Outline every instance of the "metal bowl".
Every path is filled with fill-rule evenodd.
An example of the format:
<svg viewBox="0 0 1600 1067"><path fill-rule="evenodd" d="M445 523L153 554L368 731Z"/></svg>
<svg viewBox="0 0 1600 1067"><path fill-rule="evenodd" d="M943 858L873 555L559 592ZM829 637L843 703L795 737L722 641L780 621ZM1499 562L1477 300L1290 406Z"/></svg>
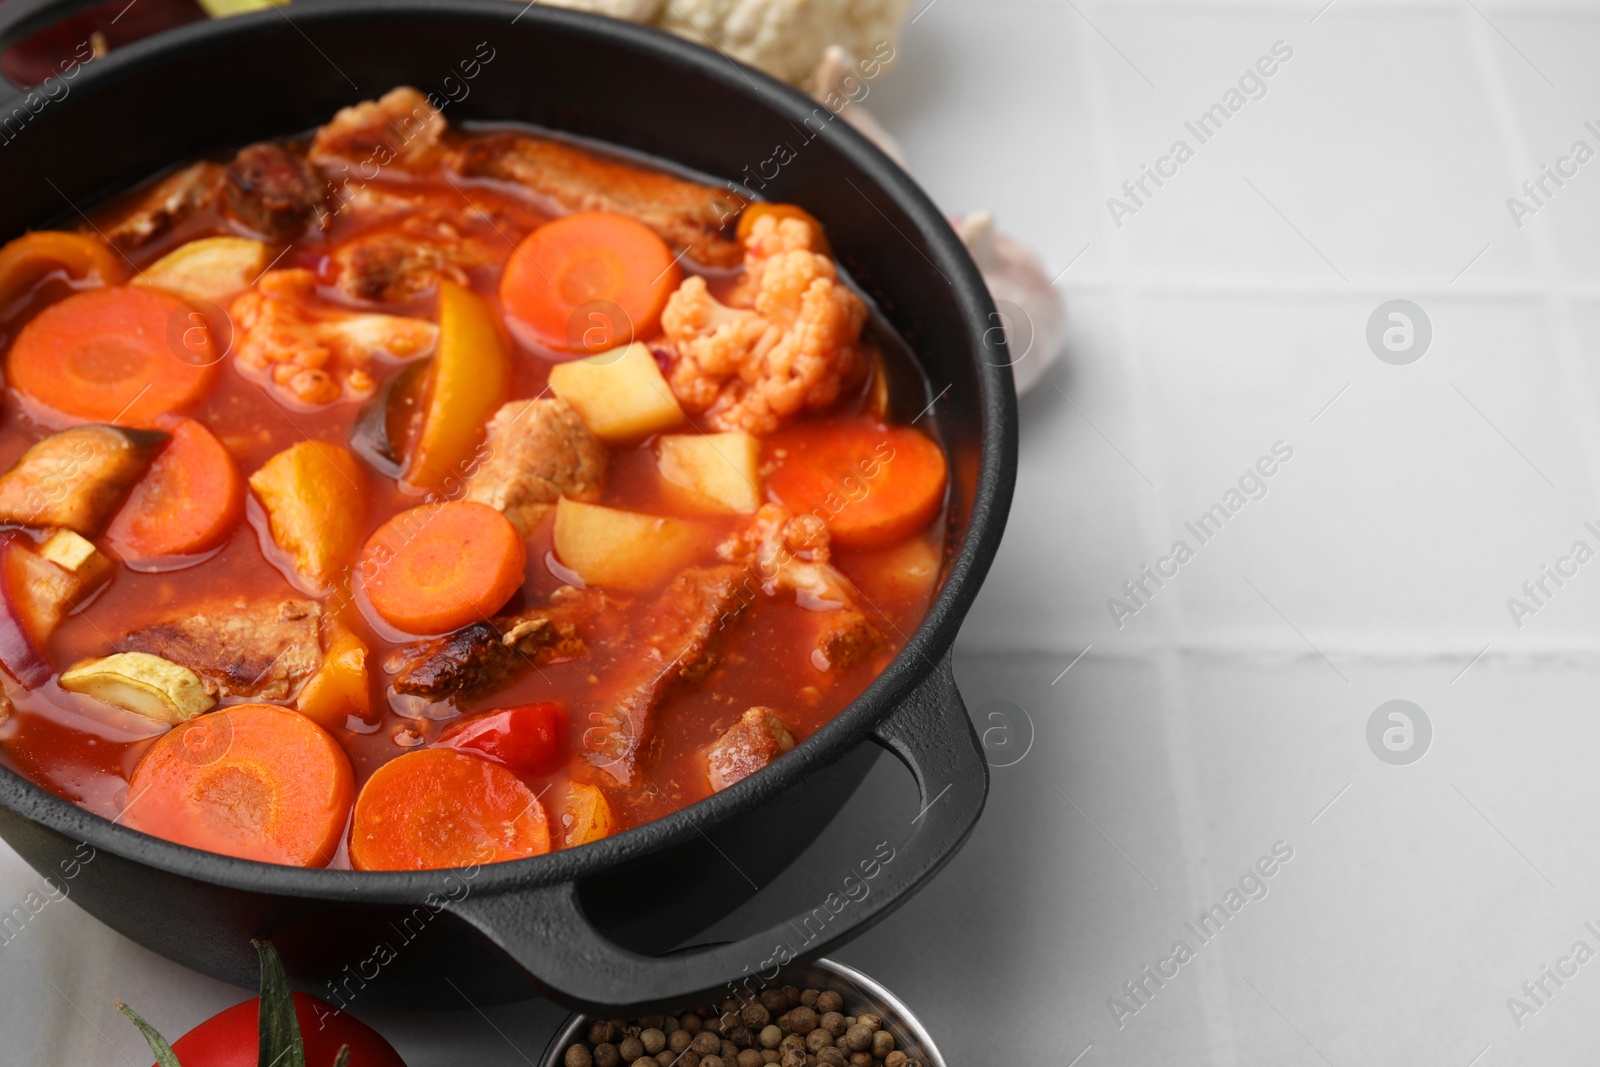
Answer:
<svg viewBox="0 0 1600 1067"><path fill-rule="evenodd" d="M894 1035L897 1049L927 1067L947 1067L946 1063L924 1026L904 1003L876 980L856 969L830 959L823 958L792 965L782 970L770 984L777 987L786 985L837 991L844 999L844 1013L847 1017L871 1012L884 1020L884 1028ZM547 1046L541 1062L542 1067L563 1067L566 1048L584 1039L589 1026L604 1017L574 1013Z"/></svg>

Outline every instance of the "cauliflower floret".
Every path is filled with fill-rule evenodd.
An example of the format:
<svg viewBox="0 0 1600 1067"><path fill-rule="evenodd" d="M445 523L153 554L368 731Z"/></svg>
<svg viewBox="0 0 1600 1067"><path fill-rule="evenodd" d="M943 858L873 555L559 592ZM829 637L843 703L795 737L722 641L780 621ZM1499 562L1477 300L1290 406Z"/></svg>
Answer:
<svg viewBox="0 0 1600 1067"><path fill-rule="evenodd" d="M858 379L866 363L858 340L868 312L862 300L838 280L832 260L811 250L809 228L802 221L769 217L758 220L747 243L746 278L734 300L750 307L724 306L711 295L702 277L688 277L669 300L662 316L662 331L677 353L668 379L680 403L718 430L768 434L799 411L825 409L837 399L845 382Z"/></svg>
<svg viewBox="0 0 1600 1067"><path fill-rule="evenodd" d="M283 397L299 408L319 407L345 399L363 399L373 393L376 383L369 369L375 356L408 359L429 354L437 342L438 326L421 320L395 316L320 310L310 306L316 287L316 277L306 269L268 271L253 289L240 294L232 303L231 314L236 330L235 363L248 378L264 379Z"/></svg>

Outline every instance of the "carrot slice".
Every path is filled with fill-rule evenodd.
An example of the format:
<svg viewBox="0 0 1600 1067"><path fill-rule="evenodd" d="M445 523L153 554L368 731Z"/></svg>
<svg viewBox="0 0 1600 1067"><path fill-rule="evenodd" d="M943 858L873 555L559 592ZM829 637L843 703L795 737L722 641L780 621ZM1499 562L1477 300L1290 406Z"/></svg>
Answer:
<svg viewBox="0 0 1600 1067"><path fill-rule="evenodd" d="M201 424L189 418L164 418L159 423L173 436L144 477L137 483L107 531L110 543L122 557L137 560L196 553L214 546L232 531L242 514L245 484L234 460L225 447Z"/></svg>
<svg viewBox="0 0 1600 1067"><path fill-rule="evenodd" d="M544 225L526 237L506 263L499 294L513 329L527 343L563 351L598 353L654 334L662 309L683 275L666 243L644 224L622 215L586 211Z"/></svg>
<svg viewBox="0 0 1600 1067"><path fill-rule="evenodd" d="M0 249L0 307L6 306L55 270L63 271L75 281L106 285L122 282L126 272L123 260L103 241L96 236L60 231L37 231L13 240Z"/></svg>
<svg viewBox="0 0 1600 1067"><path fill-rule="evenodd" d="M159 738L139 762L131 779L122 820L132 828L181 844L244 859L302 867L325 866L336 852L354 796L353 773L346 755L329 734L297 712L269 705L239 705L193 718Z"/></svg>
<svg viewBox="0 0 1600 1067"><path fill-rule="evenodd" d="M8 378L24 397L74 421L115 422L125 425L150 426L161 416L193 407L207 395L217 376L215 345L204 316L186 311L183 298L154 288L126 286L78 293L45 309L20 331L8 359Z"/></svg>
<svg viewBox="0 0 1600 1067"><path fill-rule="evenodd" d="M756 202L746 207L740 217L737 227L737 237L742 244L747 244L755 224L762 217L773 217L777 219L797 219L808 224L812 231L812 245L815 252L828 256L832 256L831 247L821 223L807 211L797 205L782 203Z"/></svg>
<svg viewBox="0 0 1600 1067"><path fill-rule="evenodd" d="M827 523L834 543L848 548L876 548L889 546L924 528L943 506L947 477L946 458L938 445L920 432L906 427L887 427L867 417L823 423L800 424L775 434L768 442L769 453L777 462L767 481L770 497L793 512L811 511Z"/></svg>
<svg viewBox="0 0 1600 1067"><path fill-rule="evenodd" d="M550 851L549 823L537 796L510 771L488 761L448 749L418 749L382 765L365 784L356 803L349 850L352 866L362 870L412 870L460 867L540 855Z"/></svg>
<svg viewBox="0 0 1600 1067"><path fill-rule="evenodd" d="M527 550L515 526L497 510L479 502L453 501L419 506L398 514L374 532L365 545L358 568L368 600L380 616L394 626L414 634L442 633L486 618L501 607L523 585Z"/></svg>

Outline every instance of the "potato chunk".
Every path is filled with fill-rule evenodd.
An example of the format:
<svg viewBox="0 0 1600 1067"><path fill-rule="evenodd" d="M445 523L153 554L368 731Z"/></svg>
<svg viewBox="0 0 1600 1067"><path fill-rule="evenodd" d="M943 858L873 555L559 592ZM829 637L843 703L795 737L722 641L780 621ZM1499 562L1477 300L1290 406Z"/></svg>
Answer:
<svg viewBox="0 0 1600 1067"><path fill-rule="evenodd" d="M249 480L267 515L271 535L276 547L289 557L297 584L315 596L330 593L341 569L359 547L364 520L363 474L357 461L347 448L307 439L271 457Z"/></svg>
<svg viewBox="0 0 1600 1067"><path fill-rule="evenodd" d="M583 360L559 364L550 370L549 385L556 394L577 410L590 429L608 445L635 441L651 433L679 426L683 420L682 411L647 346L635 342L619 351L614 349Z"/></svg>
<svg viewBox="0 0 1600 1067"><path fill-rule="evenodd" d="M60 676L60 686L67 691L82 694L162 723L176 725L208 710L216 701L205 691L199 677L186 667L147 653L129 652L81 662Z"/></svg>
<svg viewBox="0 0 1600 1067"><path fill-rule="evenodd" d="M268 266L271 251L265 243L247 238L223 236L191 241L174 250L146 269L134 283L167 290L190 300L219 301L249 287Z"/></svg>
<svg viewBox="0 0 1600 1067"><path fill-rule="evenodd" d="M756 437L741 431L723 433L664 435L656 442L658 469L663 479L691 503L706 510L747 514L756 512L761 503L761 480L759 472L760 445Z"/></svg>
<svg viewBox="0 0 1600 1067"><path fill-rule="evenodd" d="M96 535L131 487L143 475L169 436L163 432L103 425L87 425L52 434L30 447L10 470L0 477L0 522L43 527L64 527L88 538Z"/></svg>
<svg viewBox="0 0 1600 1067"><path fill-rule="evenodd" d="M572 501L563 497L557 506L554 530L554 549L559 560L580 575L585 584L630 589L647 589L658 585L692 561L706 541L705 532L696 523Z"/></svg>
<svg viewBox="0 0 1600 1067"><path fill-rule="evenodd" d="M572 781L568 786L566 801L567 813L573 819L566 831L564 841L566 847L574 847L605 838L615 832L615 820L609 804L603 792L596 786Z"/></svg>

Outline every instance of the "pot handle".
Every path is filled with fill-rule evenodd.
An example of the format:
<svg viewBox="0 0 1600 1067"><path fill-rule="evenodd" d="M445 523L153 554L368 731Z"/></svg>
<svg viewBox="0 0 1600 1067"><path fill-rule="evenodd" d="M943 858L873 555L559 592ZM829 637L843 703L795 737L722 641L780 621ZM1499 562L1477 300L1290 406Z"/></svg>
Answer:
<svg viewBox="0 0 1600 1067"><path fill-rule="evenodd" d="M593 927L582 910L576 883L467 896L449 908L520 968L546 997L587 1011L628 1016L664 1009L675 1003L720 999L735 990L735 980L759 989L763 973L769 981L780 965L819 954L822 944L806 950L801 917L736 942L659 957L642 956L614 944ZM934 671L874 732L873 740L896 755L914 773L921 799L915 831L890 862L883 863L869 896L847 904L827 926L829 944L860 933L886 916L948 862L973 830L984 804L989 784L988 767L954 679L949 652Z"/></svg>

